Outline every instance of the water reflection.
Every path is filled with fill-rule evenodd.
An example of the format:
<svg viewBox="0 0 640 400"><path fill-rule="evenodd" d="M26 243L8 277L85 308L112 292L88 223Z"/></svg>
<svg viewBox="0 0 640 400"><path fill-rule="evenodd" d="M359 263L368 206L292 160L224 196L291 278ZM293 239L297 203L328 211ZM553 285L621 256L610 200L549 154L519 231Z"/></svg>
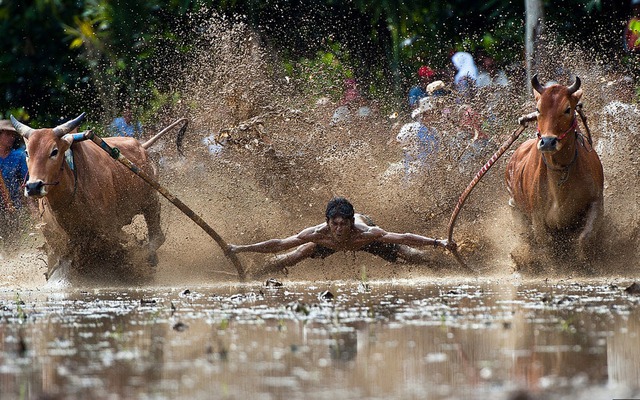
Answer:
<svg viewBox="0 0 640 400"><path fill-rule="evenodd" d="M372 283L370 292L358 291L357 283L332 283L333 300L319 302L317 295L326 288L303 284L272 288L253 286L197 288L189 291L165 290L130 290L127 294L109 291L57 293L0 293L2 320L0 327L0 391L2 399L39 398L242 398L392 398L513 398L518 393L537 398L595 398L632 397L639 394L640 332L635 298L607 285L519 285L499 283L459 283L410 285Z"/></svg>

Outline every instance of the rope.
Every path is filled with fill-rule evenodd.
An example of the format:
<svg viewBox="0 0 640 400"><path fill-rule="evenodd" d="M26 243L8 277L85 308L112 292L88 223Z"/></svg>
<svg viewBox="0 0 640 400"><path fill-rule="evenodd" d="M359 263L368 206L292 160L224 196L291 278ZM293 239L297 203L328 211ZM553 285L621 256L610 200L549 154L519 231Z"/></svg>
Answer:
<svg viewBox="0 0 640 400"><path fill-rule="evenodd" d="M461 195L457 203L451 216L448 228L448 242L455 243L453 239L453 232L457 218L461 210L467 199L477 184L481 179L495 163L518 138L524 130L529 122L537 119L537 113L532 113L519 118L518 122L521 126L513 132L510 136L493 155L489 160L478 172ZM466 268L469 269L460 255L457 251L457 248L453 248L451 251L454 256L459 263Z"/></svg>

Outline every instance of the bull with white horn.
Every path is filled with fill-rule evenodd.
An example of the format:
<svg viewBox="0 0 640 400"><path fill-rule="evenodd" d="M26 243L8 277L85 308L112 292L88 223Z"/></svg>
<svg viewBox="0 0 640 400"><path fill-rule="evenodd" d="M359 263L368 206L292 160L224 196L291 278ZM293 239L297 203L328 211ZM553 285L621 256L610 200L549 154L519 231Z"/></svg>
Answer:
<svg viewBox="0 0 640 400"><path fill-rule="evenodd" d="M131 223L133 216L143 214L148 230L148 248L150 252L150 260L156 261L155 253L165 240L160 223L160 203L156 191L116 161L92 142L84 140L84 133L72 133L80 126L85 116L84 112L76 118L53 128L34 129L18 121L11 115L11 120L15 128L26 140L29 177L25 184L25 195L39 200L40 207L46 223L51 226L58 225L64 232L73 246L81 246L94 238L107 238L117 242L123 233L122 227ZM127 157L148 174L155 177L156 171L143 145L134 138L126 137L114 137L104 139L111 147L116 147ZM59 233L45 228L43 232L47 241L55 241ZM57 266L49 265L48 278Z"/></svg>

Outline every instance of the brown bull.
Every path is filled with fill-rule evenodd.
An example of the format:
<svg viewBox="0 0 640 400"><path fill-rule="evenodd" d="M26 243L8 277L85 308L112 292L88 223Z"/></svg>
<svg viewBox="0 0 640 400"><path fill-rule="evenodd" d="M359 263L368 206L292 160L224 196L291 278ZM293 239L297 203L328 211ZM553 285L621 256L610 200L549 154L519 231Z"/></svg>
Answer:
<svg viewBox="0 0 640 400"><path fill-rule="evenodd" d="M106 152L90 141L73 142L78 136L69 133L78 127L84 117L84 113L77 118L53 129L32 129L11 117L14 127L27 141L27 162L29 177L25 185L25 196L41 199L40 203L45 216L51 215L73 243L81 241L119 238L122 233L122 227L130 223L135 215L143 214L148 228L149 248L153 259L157 249L165 242L160 223L160 203L156 192L142 180L121 164L112 159ZM148 157L146 147L152 143L140 144L136 139L128 137L113 137L104 139L111 146L116 147L130 160L152 177L157 174ZM65 152L72 148L74 170L69 161L65 160ZM55 238L47 237L47 241Z"/></svg>
<svg viewBox="0 0 640 400"><path fill-rule="evenodd" d="M514 153L508 163L505 174L506 184L511 197L509 204L517 209L527 220L531 228L533 243L539 250L556 249L561 242L573 245L581 262L588 259L590 251L596 248L594 241L603 216L603 167L597 154L577 129L576 109L582 94L579 77L570 87L555 84L544 88L534 75L532 82L537 108L538 138L525 141Z"/></svg>

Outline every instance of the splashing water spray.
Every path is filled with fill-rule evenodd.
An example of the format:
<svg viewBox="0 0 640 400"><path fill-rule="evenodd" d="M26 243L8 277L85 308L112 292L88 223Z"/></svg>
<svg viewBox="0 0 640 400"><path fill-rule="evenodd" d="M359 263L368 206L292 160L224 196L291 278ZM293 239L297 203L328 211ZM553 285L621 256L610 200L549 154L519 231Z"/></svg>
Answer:
<svg viewBox="0 0 640 400"><path fill-rule="evenodd" d="M140 177L148 184L161 194L175 206L205 231L221 248L226 256L236 268L240 282L245 281L246 276L245 271L236 255L228 250L227 244L221 236L198 215L190 208L168 190L157 182L156 180L141 169L124 156L117 147L111 147L99 136L89 130L82 133L73 134L74 141L90 140L104 150L114 159L122 164L134 173ZM179 152L187 121L187 118L182 118L167 127L150 139L148 143L152 144L164 133L181 122L185 122L178 135L178 146Z"/></svg>

